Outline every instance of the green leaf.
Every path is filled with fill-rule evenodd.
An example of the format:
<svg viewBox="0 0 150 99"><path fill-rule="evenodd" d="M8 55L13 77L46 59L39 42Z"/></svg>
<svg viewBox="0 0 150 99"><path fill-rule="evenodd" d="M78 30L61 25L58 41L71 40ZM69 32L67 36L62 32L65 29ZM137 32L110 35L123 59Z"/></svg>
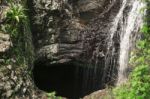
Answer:
<svg viewBox="0 0 150 99"><path fill-rule="evenodd" d="M15 16L16 19L19 24L19 17L17 16Z"/></svg>

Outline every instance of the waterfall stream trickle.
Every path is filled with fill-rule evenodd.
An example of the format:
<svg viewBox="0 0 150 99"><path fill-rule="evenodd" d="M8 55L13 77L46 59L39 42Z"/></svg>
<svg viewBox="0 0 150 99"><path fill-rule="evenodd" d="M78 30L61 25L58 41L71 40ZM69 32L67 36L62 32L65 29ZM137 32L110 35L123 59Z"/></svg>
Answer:
<svg viewBox="0 0 150 99"><path fill-rule="evenodd" d="M108 71L108 68L112 68L111 69L110 71L114 71L115 73L114 69L116 68L117 62L116 62L118 59L118 55L116 56L117 58L115 59L115 52L116 50L119 55L117 48L116 49L114 38L116 39L119 39L120 37L120 31L118 32L117 33L119 25L121 25L124 23L122 22L124 15L123 17L123 12L126 6L127 2L127 0L124 0L121 4L120 10L119 11L115 18L114 18L109 32L111 33L107 34L110 36L108 36L107 51L105 59L105 71ZM107 77L107 75L108 77L108 73L105 73L104 71L104 77ZM117 74L113 73L111 74L109 74L109 76L113 77L112 76L112 74L115 75ZM116 38L115 37L116 34L119 35L118 37ZM120 28L123 29L123 27ZM118 42L119 44L120 40Z"/></svg>
<svg viewBox="0 0 150 99"><path fill-rule="evenodd" d="M122 0L121 6L119 11L115 18L113 20L112 25L110 29L110 33L108 37L108 41L109 40L107 44L107 51L105 59L105 71L109 70L108 69L108 68L112 68L111 71L113 71L114 67L118 66L118 70L117 78L118 76L117 85L119 85L125 82L127 79L129 67L128 68L129 56L130 50L131 50L133 46L133 42L135 42L136 37L139 30L142 25L142 15L140 11L144 5L141 1L137 0L127 1L129 0ZM118 53L119 54L118 57L117 62L118 60L118 64L111 64L115 62L116 62L114 55L114 53L116 49L115 42L114 38L118 40L119 40L120 45ZM120 36L121 37L116 38L114 37L116 34ZM106 77L107 73L104 73L104 77ZM110 75L113 77L113 74Z"/></svg>
<svg viewBox="0 0 150 99"><path fill-rule="evenodd" d="M133 2L132 0L132 5L133 3L131 11L129 13L126 24L125 28L121 35L120 50L119 65L120 65L118 71L118 80L117 84L120 84L126 81L127 79L127 72L128 68L129 54L130 50L132 47L132 42L131 42L133 38L136 38L131 36L133 36L133 34L133 33L137 33L139 30L143 22L142 21L142 13L141 15L140 11L144 5L145 4L141 3L142 2L138 0L134 0ZM138 36L136 35L134 35L134 36Z"/></svg>
<svg viewBox="0 0 150 99"><path fill-rule="evenodd" d="M137 33L142 25L142 14L140 12L141 8L144 7L144 4L140 2L142 1L137 0L127 1L128 0L123 0L121 5L123 6L121 7L112 24L112 26L110 30L110 37L108 45L108 53L110 54L111 51L111 55L109 56L113 56L113 50L111 50L115 47L114 44L113 38L116 33L119 33L120 37L120 50L118 58L119 63L118 72L118 78L117 85L119 85L123 83L127 80L128 65L129 57L130 50L131 50L133 45L132 42L136 37L136 36L138 36L133 34ZM127 14L126 16L124 12L129 5L130 7L130 8ZM118 30L118 27L120 27L120 30ZM111 46L112 48L110 51ZM105 59L108 60L108 58Z"/></svg>

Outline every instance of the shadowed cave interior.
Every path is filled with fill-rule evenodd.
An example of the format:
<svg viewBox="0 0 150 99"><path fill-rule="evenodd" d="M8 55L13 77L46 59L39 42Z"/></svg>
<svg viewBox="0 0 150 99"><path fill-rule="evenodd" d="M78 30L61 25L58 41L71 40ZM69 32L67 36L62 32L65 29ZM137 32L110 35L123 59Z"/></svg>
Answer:
<svg viewBox="0 0 150 99"><path fill-rule="evenodd" d="M83 77L84 77L84 72L86 68L85 67L77 66L72 63L54 64L50 65L43 63L41 63L39 62L34 64L33 73L33 78L36 86L40 89L47 92L51 92L55 91L57 96L60 96L65 97L71 99L80 99L78 98L83 97L101 88L97 86L94 89L92 86L92 82L89 78L86 82L88 83L88 87L90 88L85 88L83 87L85 80Z"/></svg>

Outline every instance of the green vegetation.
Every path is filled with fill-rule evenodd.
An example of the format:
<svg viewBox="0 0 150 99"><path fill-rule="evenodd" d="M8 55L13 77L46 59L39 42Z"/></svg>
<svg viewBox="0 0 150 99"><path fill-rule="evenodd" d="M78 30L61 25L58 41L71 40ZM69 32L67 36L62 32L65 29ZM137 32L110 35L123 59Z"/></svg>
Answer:
<svg viewBox="0 0 150 99"><path fill-rule="evenodd" d="M23 72L21 71L17 71L18 69L25 70L25 72L28 68L28 72L29 74L31 73L31 69L29 67L33 66L34 56L33 50L34 51L32 43L32 36L30 28L29 20L26 12L27 10L24 6L26 5L21 3L25 3L26 0L24 0L20 2L16 0L8 0L9 9L7 10L6 15L5 21L0 27L0 31L1 31L5 33L10 34L11 39L12 43L12 46L8 52L1 57L4 59L5 59L5 64L2 64L2 66L8 65L12 65L14 69L16 69L17 72ZM51 93L48 93L47 95L48 99L62 99L61 97L57 97L55 96L55 92Z"/></svg>
<svg viewBox="0 0 150 99"><path fill-rule="evenodd" d="M133 66L133 70L130 75L129 77L129 81L127 83L115 88L113 91L114 95L115 95L115 99L150 99L150 93L149 95L150 89L150 26L147 20L146 21L141 30L142 34L143 32L142 36L143 36L141 40L138 41L136 45L136 49L132 52L130 61L130 65ZM150 1L145 1L148 2Z"/></svg>
<svg viewBox="0 0 150 99"><path fill-rule="evenodd" d="M29 26L29 20L28 20L25 7L24 8L23 4L15 3L11 1L9 4L9 8L6 14L6 19L5 23L1 25L1 32L2 30L5 34L6 33L10 34L13 45L8 54L2 57L6 58L5 59L7 64L11 64L18 66L22 65L22 66L26 65L30 63L31 64L33 60L32 38ZM13 62L11 61L13 58ZM14 63L15 61L15 64Z"/></svg>
<svg viewBox="0 0 150 99"><path fill-rule="evenodd" d="M50 92L52 93L47 93L47 98L50 99L62 99L62 97L56 97L56 93L54 92Z"/></svg>
<svg viewBox="0 0 150 99"><path fill-rule="evenodd" d="M25 10L23 6L19 4L14 4L12 3L10 7L11 7L9 11L7 13L7 17L8 21L9 21L13 22L18 23L20 22L21 21L19 20L24 21L27 17L24 12Z"/></svg>

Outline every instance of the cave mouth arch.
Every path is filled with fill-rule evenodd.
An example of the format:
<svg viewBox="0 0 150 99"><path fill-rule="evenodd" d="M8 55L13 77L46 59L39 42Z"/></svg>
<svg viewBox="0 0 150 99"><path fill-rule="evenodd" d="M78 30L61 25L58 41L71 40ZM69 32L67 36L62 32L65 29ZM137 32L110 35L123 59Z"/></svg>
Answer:
<svg viewBox="0 0 150 99"><path fill-rule="evenodd" d="M69 99L78 99L83 97L97 90L101 89L101 88L97 86L94 88L92 88L92 81L93 80L89 79L87 81L89 85L87 86L90 88L82 88L84 87L84 83L83 83L85 79L84 78L84 72L87 68L75 65L74 63L70 62L65 63L51 64L47 64L43 62L35 62L34 65L34 67L32 71L33 75L33 79L36 86L41 90L48 92L56 92L56 96L60 96L65 97Z"/></svg>

